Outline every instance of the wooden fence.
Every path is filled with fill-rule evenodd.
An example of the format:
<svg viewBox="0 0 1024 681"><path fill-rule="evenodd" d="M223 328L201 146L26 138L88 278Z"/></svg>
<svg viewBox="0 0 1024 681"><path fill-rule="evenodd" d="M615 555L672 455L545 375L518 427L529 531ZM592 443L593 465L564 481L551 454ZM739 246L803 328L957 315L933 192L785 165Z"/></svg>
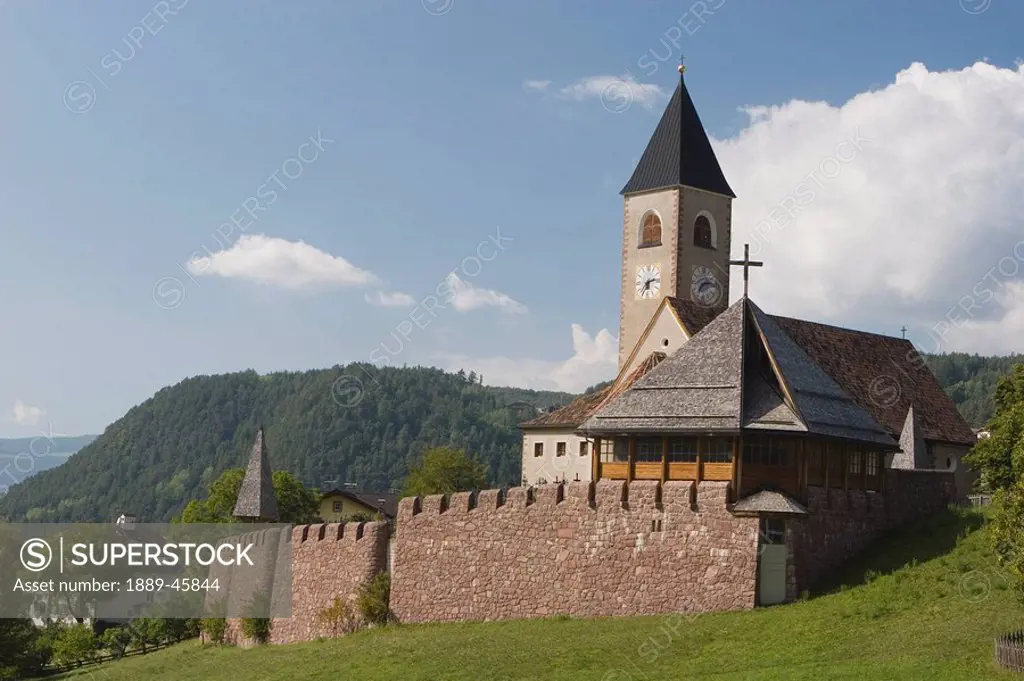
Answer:
<svg viewBox="0 0 1024 681"><path fill-rule="evenodd" d="M998 637L995 641L995 657L997 664L1004 668L1019 672L1024 672L1024 631L1018 631Z"/></svg>

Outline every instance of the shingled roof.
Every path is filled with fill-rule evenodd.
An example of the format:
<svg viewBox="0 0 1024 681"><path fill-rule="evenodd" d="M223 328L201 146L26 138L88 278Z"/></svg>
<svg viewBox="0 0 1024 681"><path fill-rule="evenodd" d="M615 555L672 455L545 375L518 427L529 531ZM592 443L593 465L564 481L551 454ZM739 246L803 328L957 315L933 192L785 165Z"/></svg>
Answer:
<svg viewBox="0 0 1024 681"><path fill-rule="evenodd" d="M672 355L614 399L610 399L589 417L582 428L592 432L736 432L742 429L801 432L870 443L893 448L897 445L880 424L832 379L771 318L744 297L711 322Z"/></svg>
<svg viewBox="0 0 1024 681"><path fill-rule="evenodd" d="M591 414L603 404L622 393L665 359L666 354L658 351L652 353L631 372L620 380L613 381L603 388L580 397L564 407L521 424L522 429L533 429L557 427L576 427L583 423Z"/></svg>
<svg viewBox="0 0 1024 681"><path fill-rule="evenodd" d="M233 516L240 519L276 522L279 518L276 496L273 488L272 473L266 449L264 429L261 424L258 430L253 444L247 469L238 496Z"/></svg>
<svg viewBox="0 0 1024 681"><path fill-rule="evenodd" d="M726 180L684 82L680 77L680 82L631 177L620 193L627 194L683 185L732 197L736 197Z"/></svg>
<svg viewBox="0 0 1024 681"><path fill-rule="evenodd" d="M968 445L976 443L976 436L909 340L848 329L785 317L772 317L778 324L810 357L820 367L882 425L891 436L898 439L902 433L911 405L922 436L926 439Z"/></svg>
<svg viewBox="0 0 1024 681"><path fill-rule="evenodd" d="M667 296L666 301L691 336L699 332L723 311L722 307L710 307L682 298Z"/></svg>

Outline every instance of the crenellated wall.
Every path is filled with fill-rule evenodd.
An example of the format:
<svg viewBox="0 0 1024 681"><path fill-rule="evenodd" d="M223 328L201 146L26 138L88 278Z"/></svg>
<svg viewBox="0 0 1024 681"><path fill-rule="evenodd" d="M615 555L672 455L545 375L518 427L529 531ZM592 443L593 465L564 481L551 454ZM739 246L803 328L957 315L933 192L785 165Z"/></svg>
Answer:
<svg viewBox="0 0 1024 681"><path fill-rule="evenodd" d="M511 489L504 498L499 490L454 494L446 508L442 495L401 500L393 568L391 607L398 619L405 622L530 618L564 613L576 616L604 616L740 609L754 607L758 519L734 517L726 510L728 483L648 482L603 481Z"/></svg>
<svg viewBox="0 0 1024 681"><path fill-rule="evenodd" d="M333 637L337 633L318 619L319 614L331 606L335 597L340 597L352 602L362 585L368 582L378 573L387 569L387 557L389 530L386 522L323 524L294 527L291 535L292 563L291 618L274 618L270 642L279 644L313 640L320 637ZM227 643L246 644L241 633L240 620L230 619L228 624ZM234 599L236 590L233 585L231 592Z"/></svg>
<svg viewBox="0 0 1024 681"><path fill-rule="evenodd" d="M798 592L816 585L830 568L840 565L861 552L888 530L942 509L957 499L955 478L952 472L888 469L886 473L883 493L816 487L808 487L808 517L792 524L789 537L794 578L791 582L789 597L794 599Z"/></svg>

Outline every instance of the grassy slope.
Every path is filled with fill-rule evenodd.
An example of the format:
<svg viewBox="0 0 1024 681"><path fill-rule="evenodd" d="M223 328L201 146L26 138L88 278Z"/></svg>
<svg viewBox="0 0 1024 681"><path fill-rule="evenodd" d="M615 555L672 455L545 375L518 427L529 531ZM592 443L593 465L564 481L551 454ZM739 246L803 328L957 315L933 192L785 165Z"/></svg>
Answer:
<svg viewBox="0 0 1024 681"><path fill-rule="evenodd" d="M390 627L384 630L366 631L339 640L249 650L205 648L193 642L93 670L95 678L114 681L201 679L208 681L317 679L403 680L460 679L483 681L589 679L608 681L672 679L761 680L887 679L892 681L1009 679L1018 677L997 670L992 661L992 638L999 633L1024 627L1024 612L989 554L979 515L962 512L944 514L931 529L913 528L883 542L874 556L836 576L836 583L854 585L795 604L746 612L700 615L684 621L661 617L529 621ZM672 634L672 621L682 622Z"/></svg>

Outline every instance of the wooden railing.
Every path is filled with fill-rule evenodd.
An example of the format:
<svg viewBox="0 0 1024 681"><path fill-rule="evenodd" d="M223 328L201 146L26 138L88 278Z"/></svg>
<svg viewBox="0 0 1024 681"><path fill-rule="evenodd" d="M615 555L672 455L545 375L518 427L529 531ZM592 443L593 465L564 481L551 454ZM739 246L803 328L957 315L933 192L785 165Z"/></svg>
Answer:
<svg viewBox="0 0 1024 681"><path fill-rule="evenodd" d="M998 637L995 641L995 661L1002 667L1013 671L1024 672L1024 631L1018 631Z"/></svg>

